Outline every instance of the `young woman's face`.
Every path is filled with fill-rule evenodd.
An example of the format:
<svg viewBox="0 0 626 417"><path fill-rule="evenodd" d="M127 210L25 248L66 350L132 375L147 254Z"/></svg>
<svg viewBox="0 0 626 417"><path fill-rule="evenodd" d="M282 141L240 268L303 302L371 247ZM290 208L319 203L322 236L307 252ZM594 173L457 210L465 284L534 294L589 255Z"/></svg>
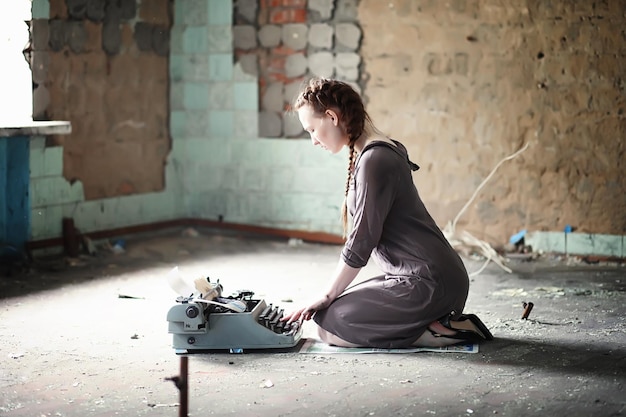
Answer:
<svg viewBox="0 0 626 417"><path fill-rule="evenodd" d="M310 134L313 145L318 145L334 154L338 153L344 146L348 145L349 140L340 122L337 113L329 109L320 117L316 115L310 105L306 105L298 109L298 117L305 131Z"/></svg>

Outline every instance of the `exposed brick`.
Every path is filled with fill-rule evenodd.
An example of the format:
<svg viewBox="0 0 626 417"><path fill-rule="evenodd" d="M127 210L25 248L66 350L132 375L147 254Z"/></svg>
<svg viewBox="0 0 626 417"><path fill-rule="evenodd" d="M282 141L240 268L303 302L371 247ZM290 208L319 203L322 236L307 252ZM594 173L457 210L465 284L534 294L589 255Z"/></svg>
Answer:
<svg viewBox="0 0 626 417"><path fill-rule="evenodd" d="M305 8L306 6L307 1L305 0L270 0L266 3L266 7L280 7L301 8Z"/></svg>
<svg viewBox="0 0 626 417"><path fill-rule="evenodd" d="M355 53L338 53L335 58L336 76L341 79L345 80L354 81L358 80L360 59L359 55Z"/></svg>
<svg viewBox="0 0 626 417"><path fill-rule="evenodd" d="M120 8L114 3L116 2L106 2L105 7L105 13L104 20L105 22L116 21L120 21L121 19L121 13Z"/></svg>
<svg viewBox="0 0 626 417"><path fill-rule="evenodd" d="M308 40L310 45L317 48L322 48L329 49L332 47L334 30L333 27L328 24L324 23L320 23L316 24L312 24L309 29L308 36Z"/></svg>
<svg viewBox="0 0 626 417"><path fill-rule="evenodd" d="M63 20L54 19L49 21L49 46L52 51L59 51L63 49L66 43L66 22Z"/></svg>
<svg viewBox="0 0 626 417"><path fill-rule="evenodd" d="M288 56L285 63L285 74L288 78L292 78L301 76L305 74L307 69L308 62L306 57L302 53L292 55Z"/></svg>
<svg viewBox="0 0 626 417"><path fill-rule="evenodd" d="M134 30L134 39L137 46L140 51L152 51L152 37L153 25L143 22L136 22Z"/></svg>
<svg viewBox="0 0 626 417"><path fill-rule="evenodd" d="M302 9L275 9L270 11L269 22L273 24L300 23L304 23L307 21L307 17L306 10Z"/></svg>
<svg viewBox="0 0 626 417"><path fill-rule="evenodd" d="M70 18L79 20L84 18L86 14L87 8L87 0L66 0L67 7L68 13Z"/></svg>
<svg viewBox="0 0 626 417"><path fill-rule="evenodd" d="M286 56L296 53L297 52L293 49L285 46L278 46L280 47L273 48L272 47L271 52L273 55Z"/></svg>
<svg viewBox="0 0 626 417"><path fill-rule="evenodd" d="M86 17L93 21L100 22L104 19L105 15L105 8L106 2L101 0L88 0L86 8Z"/></svg>
<svg viewBox="0 0 626 417"><path fill-rule="evenodd" d="M69 21L66 34L67 43L71 50L75 53L83 53L87 39L87 34L85 30L84 23L81 21Z"/></svg>
<svg viewBox="0 0 626 417"><path fill-rule="evenodd" d="M136 45L134 41L133 34L133 27L128 23L122 23L120 27L121 27L122 50L125 52L131 49L136 49Z"/></svg>
<svg viewBox="0 0 626 417"><path fill-rule="evenodd" d="M285 56L277 55L271 55L268 60L266 65L268 66L266 67L269 72L278 72L283 73L285 68L286 57Z"/></svg>
<svg viewBox="0 0 626 417"><path fill-rule="evenodd" d="M282 28L282 41L284 45L295 50L301 50L305 48L307 44L308 26L304 24L285 24Z"/></svg>
<svg viewBox="0 0 626 417"><path fill-rule="evenodd" d="M359 0L340 0L336 1L333 19L339 22L358 22L359 5ZM431 2L434 4L439 2Z"/></svg>
<svg viewBox="0 0 626 417"><path fill-rule="evenodd" d="M335 36L337 43L342 45L351 50L357 50L359 46L361 37L361 31L357 25L349 23L342 23L336 25L335 30Z"/></svg>
<svg viewBox="0 0 626 417"><path fill-rule="evenodd" d="M50 19L65 19L68 17L68 13L66 4L65 0L49 0L50 8Z"/></svg>
<svg viewBox="0 0 626 417"><path fill-rule="evenodd" d="M310 70L314 75L322 77L332 77L334 73L334 60L332 52L320 52L309 55L308 60L308 65Z"/></svg>
<svg viewBox="0 0 626 417"><path fill-rule="evenodd" d="M235 2L236 12L237 16L243 19L247 23L252 24L256 24L257 16L257 10L258 4L257 0L238 0Z"/></svg>
<svg viewBox="0 0 626 417"><path fill-rule="evenodd" d="M119 6L122 19L128 20L136 18L137 8L137 0L117 0Z"/></svg>
<svg viewBox="0 0 626 417"><path fill-rule="evenodd" d="M112 55L119 53L120 49L121 49L122 39L120 24L118 21L107 21L102 27L102 48L107 54Z"/></svg>
<svg viewBox="0 0 626 417"><path fill-rule="evenodd" d="M105 11L105 21L130 20L136 17L136 7L137 5L136 0L117 0L106 2Z"/></svg>
<svg viewBox="0 0 626 417"><path fill-rule="evenodd" d="M47 51L33 51L32 56L31 66L33 82L37 84L43 84L46 79L50 61L49 55Z"/></svg>
<svg viewBox="0 0 626 417"><path fill-rule="evenodd" d="M298 10L294 10L293 13L292 22L295 23L306 23L307 21L307 13L305 9L300 9Z"/></svg>
<svg viewBox="0 0 626 417"><path fill-rule="evenodd" d="M237 49L249 50L254 48L257 46L256 37L256 31L254 27L250 25L235 25L232 30L233 30L233 34L234 46Z"/></svg>
<svg viewBox="0 0 626 417"><path fill-rule="evenodd" d="M335 1L333 0L308 0L308 6L309 10L316 11L319 15L320 19L325 20L330 19L332 15Z"/></svg>
<svg viewBox="0 0 626 417"><path fill-rule="evenodd" d="M31 23L31 46L34 51L43 50L47 50L49 42L49 23L47 19L34 19Z"/></svg>
<svg viewBox="0 0 626 417"><path fill-rule="evenodd" d="M274 73L271 73L267 75L268 81L273 82L279 82L285 84L293 80L289 78L284 73L284 72L278 72Z"/></svg>
<svg viewBox="0 0 626 417"><path fill-rule="evenodd" d="M86 42L84 46L84 52L93 52L102 50L102 24L93 22L86 19L83 23L86 34Z"/></svg>
<svg viewBox="0 0 626 417"><path fill-rule="evenodd" d="M241 66L242 71L246 73L254 76L258 76L258 72L257 55L255 54L250 53L246 54L240 54L237 59L237 61Z"/></svg>
<svg viewBox="0 0 626 417"><path fill-rule="evenodd" d="M258 33L259 41L262 47L274 47L279 45L281 40L282 32L280 26L274 25L263 25L260 29Z"/></svg>
<svg viewBox="0 0 626 417"><path fill-rule="evenodd" d="M47 110L50 103L50 95L48 89L44 85L40 84L34 89L33 94L33 120L41 120L45 119Z"/></svg>
<svg viewBox="0 0 626 417"><path fill-rule="evenodd" d="M156 25L165 25L169 26L171 20L169 7L170 3L168 0L152 0L148 1L142 1L138 12L139 18L143 21Z"/></svg>
<svg viewBox="0 0 626 417"><path fill-rule="evenodd" d="M154 51L157 55L165 57L169 55L170 35L168 27L161 25L157 25L153 27L152 38L152 47Z"/></svg>

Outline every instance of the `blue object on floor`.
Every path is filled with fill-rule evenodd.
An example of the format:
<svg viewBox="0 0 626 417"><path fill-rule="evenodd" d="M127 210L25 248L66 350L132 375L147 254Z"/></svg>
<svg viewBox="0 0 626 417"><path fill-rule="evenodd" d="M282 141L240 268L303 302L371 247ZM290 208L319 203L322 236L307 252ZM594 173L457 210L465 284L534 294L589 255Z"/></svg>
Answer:
<svg viewBox="0 0 626 417"><path fill-rule="evenodd" d="M524 229L519 232L511 236L509 242L512 244L516 244L520 242L525 236L528 230Z"/></svg>

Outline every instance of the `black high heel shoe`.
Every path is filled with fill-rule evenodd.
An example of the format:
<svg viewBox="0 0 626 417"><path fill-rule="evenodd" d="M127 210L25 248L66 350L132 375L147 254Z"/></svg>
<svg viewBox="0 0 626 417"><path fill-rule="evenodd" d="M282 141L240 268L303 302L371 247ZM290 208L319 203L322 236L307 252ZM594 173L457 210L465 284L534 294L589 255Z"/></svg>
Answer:
<svg viewBox="0 0 626 417"><path fill-rule="evenodd" d="M437 337L444 337L471 342L489 341L493 340L493 336L484 323L474 314L463 314L459 316L457 320L452 321L451 318L454 314L449 314L438 321L445 327L456 332L454 335L442 335L436 333L431 330L432 334Z"/></svg>

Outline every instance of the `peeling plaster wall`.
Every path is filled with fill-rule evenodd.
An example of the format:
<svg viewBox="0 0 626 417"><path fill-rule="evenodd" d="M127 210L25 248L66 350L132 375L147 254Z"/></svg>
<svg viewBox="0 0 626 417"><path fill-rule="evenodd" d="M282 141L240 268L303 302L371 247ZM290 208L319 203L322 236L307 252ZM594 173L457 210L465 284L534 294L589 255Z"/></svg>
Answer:
<svg viewBox="0 0 626 417"><path fill-rule="evenodd" d="M312 76L335 78L351 83L357 91L361 91L359 84L361 59L358 51L362 34L358 26L356 1L347 0L333 1L317 0L288 0L272 1L240 0L235 3L233 38L236 60L247 73L258 78L259 90L259 136L266 138L289 138L308 137L294 113L286 112L303 83Z"/></svg>
<svg viewBox="0 0 626 417"><path fill-rule="evenodd" d="M528 143L529 147L521 156L503 164L456 226L495 243L502 243L520 229L562 231L567 223L587 233L625 234L626 228L626 180L624 176L624 145L626 133L626 3L618 1L583 2L575 1L535 1L503 2L491 0L458 0L446 2L431 0L378 1L362 0L359 5L359 21L365 34L361 50L367 79L364 90L371 116L382 130L406 143L412 158L423 167L414 177L423 198L440 226L453 219L478 186L500 160Z"/></svg>
<svg viewBox="0 0 626 417"><path fill-rule="evenodd" d="M358 2L358 26L362 29L360 79L371 116L381 129L406 144L413 160L423 167L414 177L422 196L440 227L453 219L484 178L501 159L528 143L529 147L521 156L502 165L457 226L498 245L520 229L559 231L568 223L585 233L621 235L626 231L626 186L623 173L626 34L625 2L518 2L512 7L492 0L414 1L335 0L335 11ZM136 188L133 195L119 196L77 202L79 192L68 201L47 196L68 190L48 185L32 195L43 203L33 210L33 239L59 236L62 216L74 217L81 231L103 230L173 218L194 217L281 228L340 233L339 217L347 154L330 156L311 147L309 140L261 139L258 130L259 101L258 78L246 71L233 53L232 14L237 5L231 0L176 1L169 56L169 97L151 103L158 113L164 105L169 116L172 142L164 168L144 173L152 185L164 180L164 191L143 194ZM62 150L39 138L37 152L31 152L31 163L42 160L45 167L51 161L67 175L68 158L93 152L92 138L85 131L74 137L77 148L66 142ZM111 159L103 170L83 159L91 174L82 177L118 185L116 174L125 173L118 159ZM89 117L64 117L70 104L62 95L52 106L35 93L35 107L62 112L53 117L89 125ZM146 106L123 95L113 102L142 109ZM135 53L140 44L126 31L124 46ZM121 109L94 106L88 99L85 105L91 111L120 113ZM41 11L34 18L48 21L60 17ZM35 64L32 75L36 83L45 73ZM80 64L74 71L56 73L64 79L80 73ZM84 84L92 89L102 79L86 77ZM43 9L48 0L36 0L32 5ZM65 0L50 0L51 11ZM107 120L106 129L123 120ZM143 0L141 6L158 4Z"/></svg>
<svg viewBox="0 0 626 417"><path fill-rule="evenodd" d="M184 147L169 142L169 27L171 23L170 0L139 1L135 0L32 0L31 65L33 84L33 118L38 120L55 118L72 122L72 134L56 137L32 137L30 145L31 240L42 240L62 236L62 218L71 216L80 232L100 231L187 217L183 201L183 169L181 161L186 153Z"/></svg>
<svg viewBox="0 0 626 417"><path fill-rule="evenodd" d="M134 0L107 1L101 0L49 0L49 18L34 18L32 24L32 61L34 89L33 116L34 120L69 120L72 124L72 134L53 138L53 143L62 145L64 150L63 174L68 181L82 181L86 200L92 200L159 191L164 190L165 160L171 148L168 121L168 82L169 29L172 23L169 0L138 1Z"/></svg>

